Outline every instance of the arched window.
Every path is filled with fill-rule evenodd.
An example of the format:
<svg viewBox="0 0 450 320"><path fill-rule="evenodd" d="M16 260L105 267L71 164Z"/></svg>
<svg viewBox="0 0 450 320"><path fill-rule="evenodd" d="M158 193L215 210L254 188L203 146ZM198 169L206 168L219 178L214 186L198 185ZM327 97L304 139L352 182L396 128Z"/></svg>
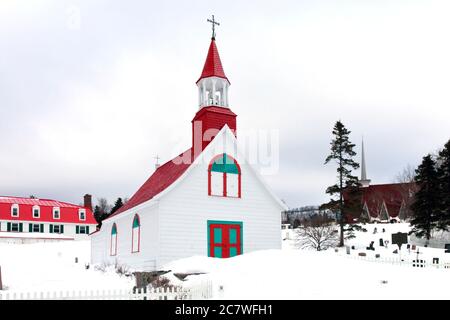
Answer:
<svg viewBox="0 0 450 320"><path fill-rule="evenodd" d="M230 197L241 197L241 172L240 167L236 160L224 153L214 157L209 166L208 171L208 195Z"/></svg>
<svg viewBox="0 0 450 320"><path fill-rule="evenodd" d="M115 223L114 223L111 230L111 240L110 251L110 255L113 256L117 255L117 227Z"/></svg>
<svg viewBox="0 0 450 320"><path fill-rule="evenodd" d="M132 227L132 253L139 252L140 250L140 220L138 215L136 214L134 217Z"/></svg>

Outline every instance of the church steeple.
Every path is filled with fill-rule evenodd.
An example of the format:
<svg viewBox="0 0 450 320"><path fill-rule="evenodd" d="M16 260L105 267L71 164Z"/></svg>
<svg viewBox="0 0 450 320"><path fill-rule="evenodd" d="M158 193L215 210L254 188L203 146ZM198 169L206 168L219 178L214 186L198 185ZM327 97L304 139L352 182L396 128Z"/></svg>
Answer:
<svg viewBox="0 0 450 320"><path fill-rule="evenodd" d="M196 83L198 87L199 101L199 106L200 108L208 106L219 106L228 108L229 104L228 99L228 90L230 83L224 71L216 44L215 39L215 25L220 25L214 20L214 15L212 19L207 22L211 22L213 27L213 34L204 66L200 77Z"/></svg>
<svg viewBox="0 0 450 320"><path fill-rule="evenodd" d="M196 158L199 153L204 150L209 143L226 124L236 136L236 115L229 109L228 90L230 83L225 74L217 48L215 38L215 32L213 27L213 34L204 66L200 77L196 83L198 87L199 103L198 101L199 109L192 121L192 146L193 158ZM219 24L213 20L208 20L214 26Z"/></svg>
<svg viewBox="0 0 450 320"><path fill-rule="evenodd" d="M367 179L366 164L365 159L364 144L364 140L362 140L361 161L361 177L360 181L359 181L363 188L364 187L368 187L370 184L371 180L369 179Z"/></svg>

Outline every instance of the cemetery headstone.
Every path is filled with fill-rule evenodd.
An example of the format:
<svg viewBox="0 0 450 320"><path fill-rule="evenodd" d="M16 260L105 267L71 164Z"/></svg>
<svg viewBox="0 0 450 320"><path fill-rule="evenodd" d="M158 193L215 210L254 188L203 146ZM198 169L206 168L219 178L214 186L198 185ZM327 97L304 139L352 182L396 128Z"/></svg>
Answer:
<svg viewBox="0 0 450 320"><path fill-rule="evenodd" d="M384 229L383 227L382 232L385 233L385 228Z"/></svg>
<svg viewBox="0 0 450 320"><path fill-rule="evenodd" d="M380 258L380 254L376 254L375 257L376 258Z"/></svg>
<svg viewBox="0 0 450 320"><path fill-rule="evenodd" d="M407 233L403 233L399 232L391 235L392 239L392 244L397 244L399 247L400 250L402 245L407 243L408 241L408 237Z"/></svg>
<svg viewBox="0 0 450 320"><path fill-rule="evenodd" d="M437 257L433 258L433 264L439 264L439 258L435 258Z"/></svg>
<svg viewBox="0 0 450 320"><path fill-rule="evenodd" d="M346 253L349 254L350 254L350 247L348 246L346 246Z"/></svg>
<svg viewBox="0 0 450 320"><path fill-rule="evenodd" d="M450 244L445 244L445 253L450 253Z"/></svg>
<svg viewBox="0 0 450 320"><path fill-rule="evenodd" d="M355 246L352 246L351 249L354 250L355 250Z"/></svg>
<svg viewBox="0 0 450 320"><path fill-rule="evenodd" d="M414 250L412 251L416 250L416 245L413 244L411 247L411 250Z"/></svg>
<svg viewBox="0 0 450 320"><path fill-rule="evenodd" d="M378 233L377 232L377 228L375 226L373 233L374 234Z"/></svg>
<svg viewBox="0 0 450 320"><path fill-rule="evenodd" d="M362 256L365 257L366 255L366 253L365 252L362 252L358 253L358 256Z"/></svg>
<svg viewBox="0 0 450 320"><path fill-rule="evenodd" d="M398 249L396 249L392 252L395 254L398 254Z"/></svg>
<svg viewBox="0 0 450 320"><path fill-rule="evenodd" d="M384 246L384 241L381 237L379 240L379 246Z"/></svg>

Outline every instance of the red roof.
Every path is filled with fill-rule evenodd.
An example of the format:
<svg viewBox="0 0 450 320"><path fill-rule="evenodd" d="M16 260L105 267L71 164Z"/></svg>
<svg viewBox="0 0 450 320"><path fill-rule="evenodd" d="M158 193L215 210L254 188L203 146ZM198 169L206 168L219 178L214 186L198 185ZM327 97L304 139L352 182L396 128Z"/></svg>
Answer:
<svg viewBox="0 0 450 320"><path fill-rule="evenodd" d="M214 76L226 79L229 83L229 81L224 72L218 51L216 44L214 39L212 39L202 73L200 77L197 81L197 84L201 79Z"/></svg>
<svg viewBox="0 0 450 320"><path fill-rule="evenodd" d="M97 224L91 209L69 203L48 199L37 199L18 197L0 196L0 219L14 221L14 220L21 221L51 222L60 223L96 224ZM11 217L11 206L14 204L19 205L19 217ZM60 207L60 219L54 219L53 217L53 207ZM33 210L33 206L39 206L40 212L39 218L33 218L32 212ZM79 220L79 209L85 209L86 213L86 220Z"/></svg>
<svg viewBox="0 0 450 320"><path fill-rule="evenodd" d="M109 218L134 207L142 203L151 199L163 191L179 178L189 167L192 162L191 149L188 150L157 168L155 172L150 177L126 203L118 210L115 213L108 217ZM188 161L177 161L182 158Z"/></svg>
<svg viewBox="0 0 450 320"><path fill-rule="evenodd" d="M383 202L386 204L386 208L390 217L398 217L402 204L409 196L410 190L413 191L414 189L414 183L396 183L394 184L389 184L371 185L365 188L362 188L363 193L362 204L366 203L369 211L369 214L373 217L378 217L382 206Z"/></svg>

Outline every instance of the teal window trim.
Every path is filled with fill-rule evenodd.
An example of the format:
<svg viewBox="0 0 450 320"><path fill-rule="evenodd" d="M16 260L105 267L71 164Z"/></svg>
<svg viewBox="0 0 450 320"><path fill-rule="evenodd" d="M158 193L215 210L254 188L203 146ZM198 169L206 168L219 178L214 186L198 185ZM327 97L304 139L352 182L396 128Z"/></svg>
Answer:
<svg viewBox="0 0 450 320"><path fill-rule="evenodd" d="M240 174L240 171L234 159L226 154L225 153L213 161L211 165L211 171L214 172L221 172L233 174Z"/></svg>
<svg viewBox="0 0 450 320"><path fill-rule="evenodd" d="M137 214L134 216L133 223L133 229L136 228L140 227L140 219L138 215Z"/></svg>
<svg viewBox="0 0 450 320"><path fill-rule="evenodd" d="M241 221L231 221L211 220L207 220L207 256L210 257L210 237L210 225L213 224L222 224L239 225L240 227L240 251L242 255L244 253L243 248L243 222Z"/></svg>
<svg viewBox="0 0 450 320"><path fill-rule="evenodd" d="M115 223L114 223L111 230L111 235L117 235L117 227Z"/></svg>

